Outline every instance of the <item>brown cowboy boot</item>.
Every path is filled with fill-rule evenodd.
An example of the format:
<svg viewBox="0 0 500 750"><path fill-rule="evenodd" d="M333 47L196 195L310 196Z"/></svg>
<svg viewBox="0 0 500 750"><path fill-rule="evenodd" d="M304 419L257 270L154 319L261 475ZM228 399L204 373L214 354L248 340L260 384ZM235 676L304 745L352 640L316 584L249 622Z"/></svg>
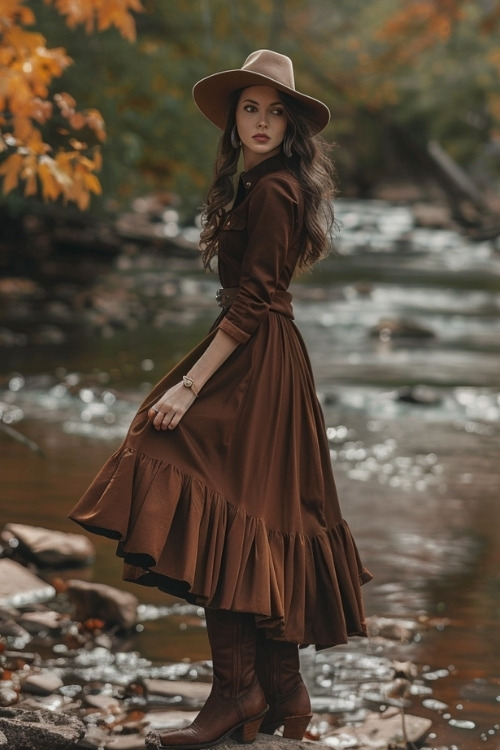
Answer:
<svg viewBox="0 0 500 750"><path fill-rule="evenodd" d="M248 614L206 609L207 630L212 652L213 672L213 686L206 703L192 724L184 729L168 731L164 733L152 732L146 737L146 747L167 748L181 748L185 750L198 750L211 747L230 737L242 743L250 743L254 741L267 708L265 697L255 672L256 642L256 629L253 616Z"/></svg>
<svg viewBox="0 0 500 750"><path fill-rule="evenodd" d="M301 677L298 646L291 643L266 639L264 633L259 632L257 639L257 649L256 670L259 681L263 688L269 709L262 722L260 732L267 734L272 734L282 725L284 738L301 740L312 717L310 700L307 689Z"/></svg>

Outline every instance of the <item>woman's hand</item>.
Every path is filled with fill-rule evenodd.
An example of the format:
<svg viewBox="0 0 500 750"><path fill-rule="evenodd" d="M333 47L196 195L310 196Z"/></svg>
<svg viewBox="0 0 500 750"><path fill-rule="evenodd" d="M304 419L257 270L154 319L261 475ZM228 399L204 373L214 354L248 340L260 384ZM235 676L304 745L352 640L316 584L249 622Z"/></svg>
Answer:
<svg viewBox="0 0 500 750"><path fill-rule="evenodd" d="M160 398L155 403L148 412L148 417L156 430L173 430L179 423L207 381L235 350L239 345L237 341L223 331L217 330L216 334L205 351L193 366L189 369L188 378L193 380L196 385L196 389L187 387L181 382L172 387Z"/></svg>
<svg viewBox="0 0 500 750"><path fill-rule="evenodd" d="M148 416L156 430L173 430L179 423L196 398L195 394L190 388L186 388L181 382L171 388L148 410Z"/></svg>

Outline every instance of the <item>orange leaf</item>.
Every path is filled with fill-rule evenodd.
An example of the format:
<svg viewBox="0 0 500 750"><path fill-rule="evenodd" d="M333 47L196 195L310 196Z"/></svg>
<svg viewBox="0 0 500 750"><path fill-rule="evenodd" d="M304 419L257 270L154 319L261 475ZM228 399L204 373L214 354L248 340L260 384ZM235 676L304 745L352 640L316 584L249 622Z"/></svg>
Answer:
<svg viewBox="0 0 500 750"><path fill-rule="evenodd" d="M6 160L0 165L0 175L4 175L3 186L3 191L5 195L17 187L21 170L23 166L24 160L23 156L21 154L15 153L8 156Z"/></svg>
<svg viewBox="0 0 500 750"><path fill-rule="evenodd" d="M43 161L38 166L38 174L42 189L42 194L45 200L55 200L62 192L61 186L54 176L49 162Z"/></svg>

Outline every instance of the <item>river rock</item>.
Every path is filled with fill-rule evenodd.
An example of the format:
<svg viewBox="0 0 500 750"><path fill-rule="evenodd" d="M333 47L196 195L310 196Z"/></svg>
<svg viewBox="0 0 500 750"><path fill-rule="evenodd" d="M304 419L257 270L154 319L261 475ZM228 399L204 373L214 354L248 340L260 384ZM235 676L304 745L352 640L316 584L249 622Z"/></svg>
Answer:
<svg viewBox="0 0 500 750"><path fill-rule="evenodd" d="M112 696L103 694L102 693L94 694L90 693L85 696L84 700L84 704L92 708L95 708L108 713L116 713L121 710L122 704L118 699Z"/></svg>
<svg viewBox="0 0 500 750"><path fill-rule="evenodd" d="M437 390L424 385L417 385L413 386L403 386L397 390L396 400L400 402L413 404L419 406L436 406L440 404L442 399Z"/></svg>
<svg viewBox="0 0 500 750"><path fill-rule="evenodd" d="M402 320L394 318L387 318L379 321L375 326L370 329L370 336L380 338L381 341L388 341L395 338L434 338L435 334L433 331L412 321Z"/></svg>
<svg viewBox="0 0 500 750"><path fill-rule="evenodd" d="M24 613L19 617L19 622L21 626L31 633L39 633L45 631L55 631L60 629L61 625L65 618L60 613L47 609Z"/></svg>
<svg viewBox="0 0 500 750"><path fill-rule="evenodd" d="M10 706L16 703L19 699L18 693L10 686L4 686L0 685L0 707L5 707Z"/></svg>
<svg viewBox="0 0 500 750"><path fill-rule="evenodd" d="M149 702L154 702L154 696L173 700L177 698L182 699L182 704L191 706L200 709L207 699L211 689L211 683L207 683L183 680L167 680L144 678L144 684Z"/></svg>
<svg viewBox="0 0 500 750"><path fill-rule="evenodd" d="M109 750L133 750L144 750L144 739L143 735L137 734L132 735L111 735L104 744L104 749Z"/></svg>
<svg viewBox="0 0 500 750"><path fill-rule="evenodd" d="M395 745L403 747L403 732L402 717L400 713L386 716L377 712L370 712L361 725L342 727L333 730L326 739L327 743L335 748L334 739L338 738L340 747L340 737L351 737L358 743L351 746L361 748L368 747L372 750L384 750ZM404 720L408 746L422 741L430 730L432 723L429 719L411 715L405 713Z"/></svg>
<svg viewBox="0 0 500 750"><path fill-rule="evenodd" d="M77 717L43 710L32 711L9 707L10 708L0 708L0 730L7 739L7 747L12 750L65 750L78 742L85 735L85 726Z"/></svg>
<svg viewBox="0 0 500 750"><path fill-rule="evenodd" d="M40 579L17 562L7 559L0 559L0 607L9 606L19 607L36 602L41 602L51 600L55 595L55 589L51 586Z"/></svg>
<svg viewBox="0 0 500 750"><path fill-rule="evenodd" d="M10 618L4 620L0 616L0 636L5 638L20 645L20 647L24 647L32 639L27 630L14 620Z"/></svg>
<svg viewBox="0 0 500 750"><path fill-rule="evenodd" d="M125 628L132 628L137 622L138 599L132 594L104 584L92 583L74 579L69 581L67 585L67 595L74 606L76 619L81 622L93 618L98 618L109 626L116 625Z"/></svg>
<svg viewBox="0 0 500 750"><path fill-rule="evenodd" d="M37 674L30 674L24 681L22 688L24 693L25 692L33 693L37 695L49 695L60 689L63 685L63 681L55 674L51 672L44 671Z"/></svg>
<svg viewBox="0 0 500 750"><path fill-rule="evenodd" d="M17 540L16 554L29 561L34 561L39 567L64 567L88 565L92 562L95 556L95 550L91 541L85 535L51 530L39 527L15 523L8 523L2 533L2 539L12 546L12 540Z"/></svg>

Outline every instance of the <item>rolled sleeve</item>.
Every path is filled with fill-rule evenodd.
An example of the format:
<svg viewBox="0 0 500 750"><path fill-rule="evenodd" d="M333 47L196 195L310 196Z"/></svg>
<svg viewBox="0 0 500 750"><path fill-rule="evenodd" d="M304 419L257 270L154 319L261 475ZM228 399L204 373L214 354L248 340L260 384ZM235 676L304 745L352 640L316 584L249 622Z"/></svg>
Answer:
<svg viewBox="0 0 500 750"><path fill-rule="evenodd" d="M288 250L297 226L298 208L298 185L283 176L270 175L257 183L249 197L247 222L248 244L242 260L241 275L238 293L226 315L219 324L219 328L241 343L245 343L267 315L286 263Z"/></svg>

